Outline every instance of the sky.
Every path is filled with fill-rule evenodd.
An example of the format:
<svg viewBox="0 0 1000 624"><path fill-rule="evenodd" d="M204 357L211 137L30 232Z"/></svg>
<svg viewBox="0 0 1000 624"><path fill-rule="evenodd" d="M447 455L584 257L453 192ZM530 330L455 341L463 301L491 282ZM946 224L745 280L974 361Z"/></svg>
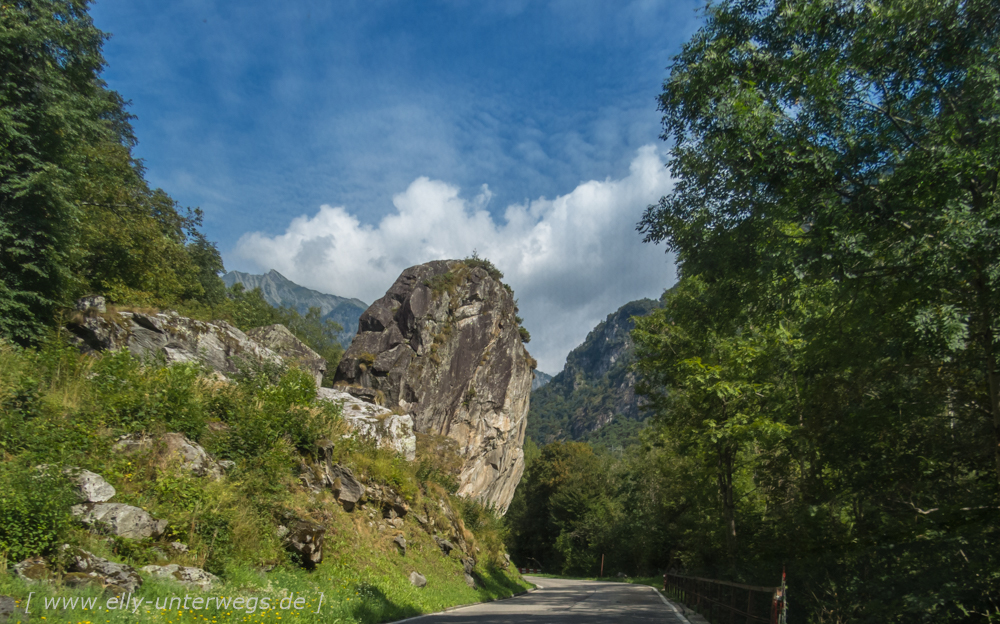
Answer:
<svg viewBox="0 0 1000 624"><path fill-rule="evenodd" d="M671 183L656 101L671 58L700 26L702 2L683 0L289 0L285 2L189 0L96 0L91 12L97 27L112 35L105 45L105 81L129 101L147 179L181 204L204 210L204 232L220 249L227 269L259 273L274 269L303 286L369 303L381 297L404 268L435 259L467 257L474 252L493 261L514 289L539 369L554 375L595 325L627 301L658 296L675 281L674 264L663 248L643 243L635 227L645 208L670 191Z"/></svg>

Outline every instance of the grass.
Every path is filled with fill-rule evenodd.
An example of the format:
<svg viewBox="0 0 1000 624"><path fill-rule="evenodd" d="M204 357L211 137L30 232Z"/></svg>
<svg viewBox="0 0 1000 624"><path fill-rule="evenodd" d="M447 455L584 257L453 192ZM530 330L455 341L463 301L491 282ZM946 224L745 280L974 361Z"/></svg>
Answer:
<svg viewBox="0 0 1000 624"><path fill-rule="evenodd" d="M502 525L488 512L454 497L445 486L455 469L449 454L433 452L441 445L420 445L417 462L409 462L369 442L349 437L337 412L315 402L311 378L291 369L272 378L257 374L231 385L211 382L189 365L166 366L132 360L126 352L90 358L56 342L40 350L22 350L0 343L0 487L24 475L37 480L32 465L74 465L99 473L117 489L112 501L136 505L169 522L168 534L159 540L127 540L90 534L74 522L39 523L31 512L13 516L14 522L0 528L0 593L23 602L31 595L32 621L49 623L150 622L177 624L184 622L384 622L519 593L529 587L513 567L501 570ZM144 605L134 614L111 608L100 587L77 588L24 582L9 573L6 553L44 554L55 563L55 544L74 544L103 558L135 566L172 563L200 567L220 576L224 584L206 593L149 577L135 595ZM333 459L351 467L363 482L390 487L413 507L401 530L386 526L373 504L346 513L327 489L314 493L300 486L297 477L299 463L314 461L307 451L320 436L336 441ZM192 476L151 450L126 455L111 448L118 435L137 431L154 434L181 430L218 455L237 462L219 482ZM325 525L324 561L310 571L298 567L277 538L278 517L287 512ZM458 550L446 557L415 517L419 512L443 538L463 540L478 561L474 572L480 587L467 587ZM242 598L242 608L210 606L194 609L194 597ZM12 499L24 509L46 509L29 488L19 486ZM427 587L417 589L408 580L413 570L427 577ZM181 554L165 547L172 539L186 543L190 551ZM405 557L392 541L400 533L408 543Z"/></svg>

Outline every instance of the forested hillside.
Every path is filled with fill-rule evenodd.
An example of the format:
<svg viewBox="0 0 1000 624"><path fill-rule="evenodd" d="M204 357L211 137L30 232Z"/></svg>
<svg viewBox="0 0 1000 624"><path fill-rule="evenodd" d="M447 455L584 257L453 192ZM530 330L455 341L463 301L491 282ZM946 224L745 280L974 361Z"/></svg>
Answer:
<svg viewBox="0 0 1000 624"><path fill-rule="evenodd" d="M200 305L218 305L226 297L219 274L223 265L215 246L200 233L201 211L181 208L162 190L149 188L141 162L132 155L136 142L123 96L107 88L99 75L105 64L100 52L105 35L92 26L85 2L37 2L5 4L0 15L2 26L0 46L0 174L0 333L25 345L43 338L57 315L82 294L102 294L115 303L144 306L183 302Z"/></svg>
<svg viewBox="0 0 1000 624"><path fill-rule="evenodd" d="M672 192L647 210L640 226L648 242L662 242L677 258L680 281L664 298L662 308L639 320L635 329L640 387L654 412L638 446L610 455L576 443L552 444L534 456L511 512L513 549L556 569L594 575L601 554L628 574L667 570L758 585L775 585L787 568L792 622L995 622L1000 616L1000 347L1000 72L1000 15L991 1L909 1L865 4L724 2L708 6L705 23L674 60L660 98L665 140L671 141Z"/></svg>
<svg viewBox="0 0 1000 624"><path fill-rule="evenodd" d="M545 385L532 392L527 435L539 445L559 440L592 440L597 444L617 446L636 442L638 433L647 414L640 409L641 398L635 392L636 375L631 368L635 362L634 346L630 333L634 326L634 318L646 315L659 306L656 301L645 299L627 303L611 314L589 333L585 341L568 355L565 367Z"/></svg>

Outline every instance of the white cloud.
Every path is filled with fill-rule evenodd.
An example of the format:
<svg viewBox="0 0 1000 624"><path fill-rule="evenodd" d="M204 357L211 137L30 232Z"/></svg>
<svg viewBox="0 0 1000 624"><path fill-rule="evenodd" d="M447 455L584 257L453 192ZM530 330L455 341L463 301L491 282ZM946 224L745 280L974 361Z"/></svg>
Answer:
<svg viewBox="0 0 1000 624"><path fill-rule="evenodd" d="M644 244L634 228L646 206L655 202L670 189L671 179L653 145L640 148L623 179L583 182L566 195L508 206L499 220L487 210L492 194L485 184L471 200L461 197L460 189L445 182L420 177L393 198L394 210L375 225L364 224L344 207L321 206L316 215L296 217L282 235L270 236L257 232L241 236L234 255L264 271L274 268L291 280L314 289L371 302L380 298L404 268L435 259L463 258L475 251L494 262L514 289L526 326L533 334L529 349L538 360L540 369L553 374L561 370L568 352L604 317L628 301L643 297L657 297L674 279L673 266L660 247Z"/></svg>

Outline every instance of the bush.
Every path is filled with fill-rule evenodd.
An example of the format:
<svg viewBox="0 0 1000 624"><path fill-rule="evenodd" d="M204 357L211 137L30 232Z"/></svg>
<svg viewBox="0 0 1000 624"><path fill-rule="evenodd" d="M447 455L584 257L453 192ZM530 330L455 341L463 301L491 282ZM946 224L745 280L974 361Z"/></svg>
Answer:
<svg viewBox="0 0 1000 624"><path fill-rule="evenodd" d="M483 268L491 277L497 281L501 281L505 275L489 260L485 258L481 258L475 250L472 255L464 259L463 262L469 269L479 268Z"/></svg>
<svg viewBox="0 0 1000 624"><path fill-rule="evenodd" d="M518 330L519 332L522 343L530 343L531 337L529 332L524 326L519 326Z"/></svg>
<svg viewBox="0 0 1000 624"><path fill-rule="evenodd" d="M161 362L144 364L126 350L104 353L95 366L90 386L93 392L96 408L107 425L125 432L148 429L154 423L161 421L168 430L181 432L196 440L204 430L206 415L199 379L205 369L197 363L181 363L165 366Z"/></svg>
<svg viewBox="0 0 1000 624"><path fill-rule="evenodd" d="M9 560L20 561L31 556L49 553L64 540L72 523L68 508L76 501L69 480L57 470L42 471L13 463L0 464L0 554L4 554Z"/></svg>

